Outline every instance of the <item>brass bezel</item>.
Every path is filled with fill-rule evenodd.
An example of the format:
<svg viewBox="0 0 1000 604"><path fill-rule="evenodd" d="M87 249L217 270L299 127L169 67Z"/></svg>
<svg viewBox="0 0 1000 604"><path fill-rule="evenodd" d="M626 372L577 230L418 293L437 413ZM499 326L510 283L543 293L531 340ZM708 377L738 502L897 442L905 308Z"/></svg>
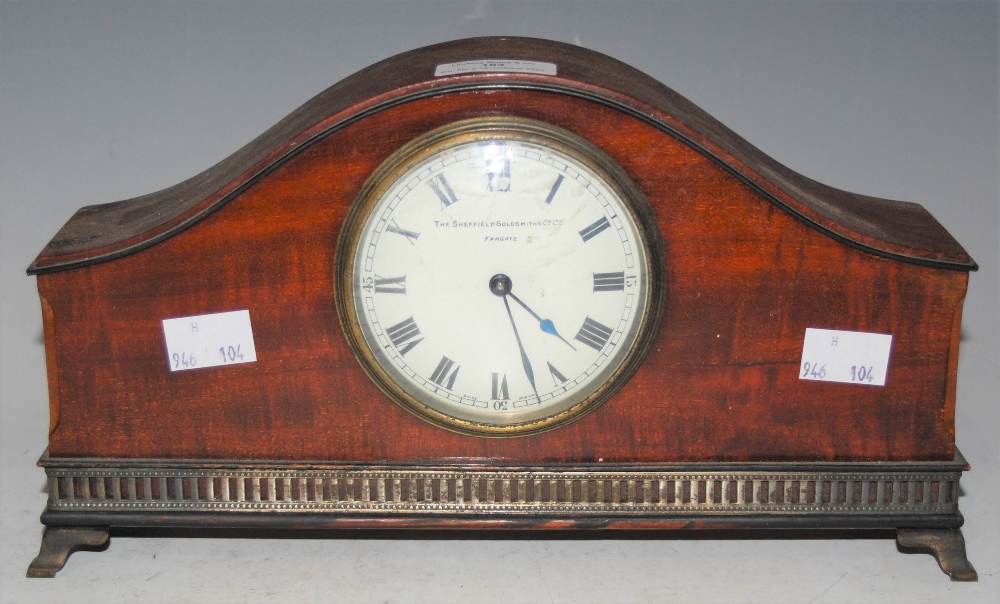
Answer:
<svg viewBox="0 0 1000 604"><path fill-rule="evenodd" d="M383 393L405 410L430 423L454 432L475 436L496 438L525 436L551 430L577 420L606 402L632 377L644 360L658 332L665 298L666 266L662 241L654 214L641 190L615 161L593 144L574 133L540 121L511 116L493 116L457 121L424 134L401 147L376 169L361 188L346 216L337 245L334 280L338 317L348 343L362 369ZM524 422L501 425L478 422L452 416L427 405L400 386L384 368L370 349L358 320L353 288L355 257L369 216L384 194L415 165L446 148L486 140L515 140L554 149L575 159L598 174L618 196L634 222L647 264L646 305L631 348L619 365L597 389L573 405L549 416Z"/></svg>

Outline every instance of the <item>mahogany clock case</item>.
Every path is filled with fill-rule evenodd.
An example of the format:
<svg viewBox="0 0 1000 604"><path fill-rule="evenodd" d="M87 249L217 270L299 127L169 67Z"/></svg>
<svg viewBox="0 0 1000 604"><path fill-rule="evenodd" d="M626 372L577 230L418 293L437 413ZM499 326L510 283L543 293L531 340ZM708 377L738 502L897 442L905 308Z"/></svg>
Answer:
<svg viewBox="0 0 1000 604"><path fill-rule="evenodd" d="M955 398L962 303L973 261L943 227L919 206L848 194L819 185L778 165L681 97L621 63L582 49L528 39L480 39L427 48L382 62L321 94L235 155L191 181L143 198L81 209L32 264L42 301L50 395L51 429L46 457L51 493L45 523L85 531L109 525L198 525L203 522L232 525L389 526L543 526L560 519L581 527L764 526L784 522L786 526L877 527L939 530L956 546L958 479L966 464L954 446ZM346 213L367 179L394 151L422 134L461 119L507 114L564 128L594 144L621 166L644 192L663 242L665 291L659 332L637 372L606 405L565 427L520 438L480 438L442 430L393 405L365 375L344 338L334 295L336 245ZM251 311L258 362L186 372L167 371L161 320L243 308ZM807 326L894 334L889 381L881 388L799 380L802 336ZM490 71L434 78L435 66L492 57L555 64L557 76ZM953 577L970 578L965 557L917 539L916 546L933 548ZM281 517L233 513L249 509L309 512Z"/></svg>
<svg viewBox="0 0 1000 604"><path fill-rule="evenodd" d="M37 275L47 343L51 424L48 455L59 457L405 462L451 459L492 463L720 461L948 461L954 458L954 414L959 328L969 269L976 265L956 241L922 207L850 195L824 187L781 168L675 94L622 64L581 49L524 40L485 40L436 47L385 61L329 89L245 149L195 179L147 197L83 209L65 225L28 270ZM498 114L527 118L569 130L606 152L642 189L656 218L665 249L666 297L658 336L640 368L609 405L561 429L523 439L482 439L444 431L392 406L361 369L344 336L334 300L335 250L345 215L366 180L394 151L423 133L458 120ZM259 360L254 363L183 372L169 372L162 336L162 319L249 308ZM799 380L802 337L808 326L893 334L891 378L884 387L861 387ZM494 55L557 64L558 76L483 73L433 78L435 66Z"/></svg>

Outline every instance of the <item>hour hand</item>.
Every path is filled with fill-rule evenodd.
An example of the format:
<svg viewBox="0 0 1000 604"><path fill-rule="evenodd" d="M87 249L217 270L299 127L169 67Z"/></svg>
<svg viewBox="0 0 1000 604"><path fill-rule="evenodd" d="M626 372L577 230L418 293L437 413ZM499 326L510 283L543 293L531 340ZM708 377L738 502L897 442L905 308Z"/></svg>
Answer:
<svg viewBox="0 0 1000 604"><path fill-rule="evenodd" d="M576 350L574 346L561 336L558 332L553 322L549 319L543 319L532 310L522 301L515 295L511 291L507 294L538 321L541 329L544 332L555 336L568 345L571 349Z"/></svg>

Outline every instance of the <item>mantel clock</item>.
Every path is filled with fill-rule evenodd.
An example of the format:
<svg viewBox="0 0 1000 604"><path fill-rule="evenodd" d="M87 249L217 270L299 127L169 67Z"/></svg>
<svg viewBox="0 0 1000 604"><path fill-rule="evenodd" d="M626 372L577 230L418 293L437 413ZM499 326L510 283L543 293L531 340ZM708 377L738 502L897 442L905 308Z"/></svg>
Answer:
<svg viewBox="0 0 1000 604"><path fill-rule="evenodd" d="M185 527L696 530L726 528L896 529L900 546L933 553L953 579L975 579L959 529L958 482L967 465L955 446L954 417L961 310L973 261L940 224L918 205L851 194L816 183L781 166L671 90L618 61L578 47L524 38L480 38L422 48L377 63L325 91L226 160L190 180L151 195L79 210L32 263L42 303L51 417L48 449L40 461L49 477L45 535L29 576L53 576L75 548L103 543L114 527Z"/></svg>

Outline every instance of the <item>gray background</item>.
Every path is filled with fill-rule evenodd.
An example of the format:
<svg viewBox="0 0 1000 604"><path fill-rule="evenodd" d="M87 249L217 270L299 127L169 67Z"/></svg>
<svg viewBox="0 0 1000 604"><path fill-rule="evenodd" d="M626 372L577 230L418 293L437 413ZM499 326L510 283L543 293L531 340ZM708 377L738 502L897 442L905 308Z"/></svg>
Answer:
<svg viewBox="0 0 1000 604"><path fill-rule="evenodd" d="M734 601L803 602L996 601L1000 565L998 520L998 258L998 5L991 2L738 2L530 2L14 3L0 3L0 292L2 528L0 598L4 602L254 601L269 596L302 601ZM812 178L847 190L922 203L955 235L982 267L972 276L964 319L958 393L957 442L974 469L965 476L960 504L965 516L969 556L981 574L979 584L951 584L928 556L899 555L891 539L827 540L433 540L114 538L106 553L76 553L56 580L25 580L23 572L38 548L45 481L34 462L46 445L47 409L40 313L34 282L23 270L77 207L145 194L179 182L222 159L326 87L368 64L399 52L447 39L496 34L536 36L580 44L630 63L685 95L779 161Z"/></svg>

